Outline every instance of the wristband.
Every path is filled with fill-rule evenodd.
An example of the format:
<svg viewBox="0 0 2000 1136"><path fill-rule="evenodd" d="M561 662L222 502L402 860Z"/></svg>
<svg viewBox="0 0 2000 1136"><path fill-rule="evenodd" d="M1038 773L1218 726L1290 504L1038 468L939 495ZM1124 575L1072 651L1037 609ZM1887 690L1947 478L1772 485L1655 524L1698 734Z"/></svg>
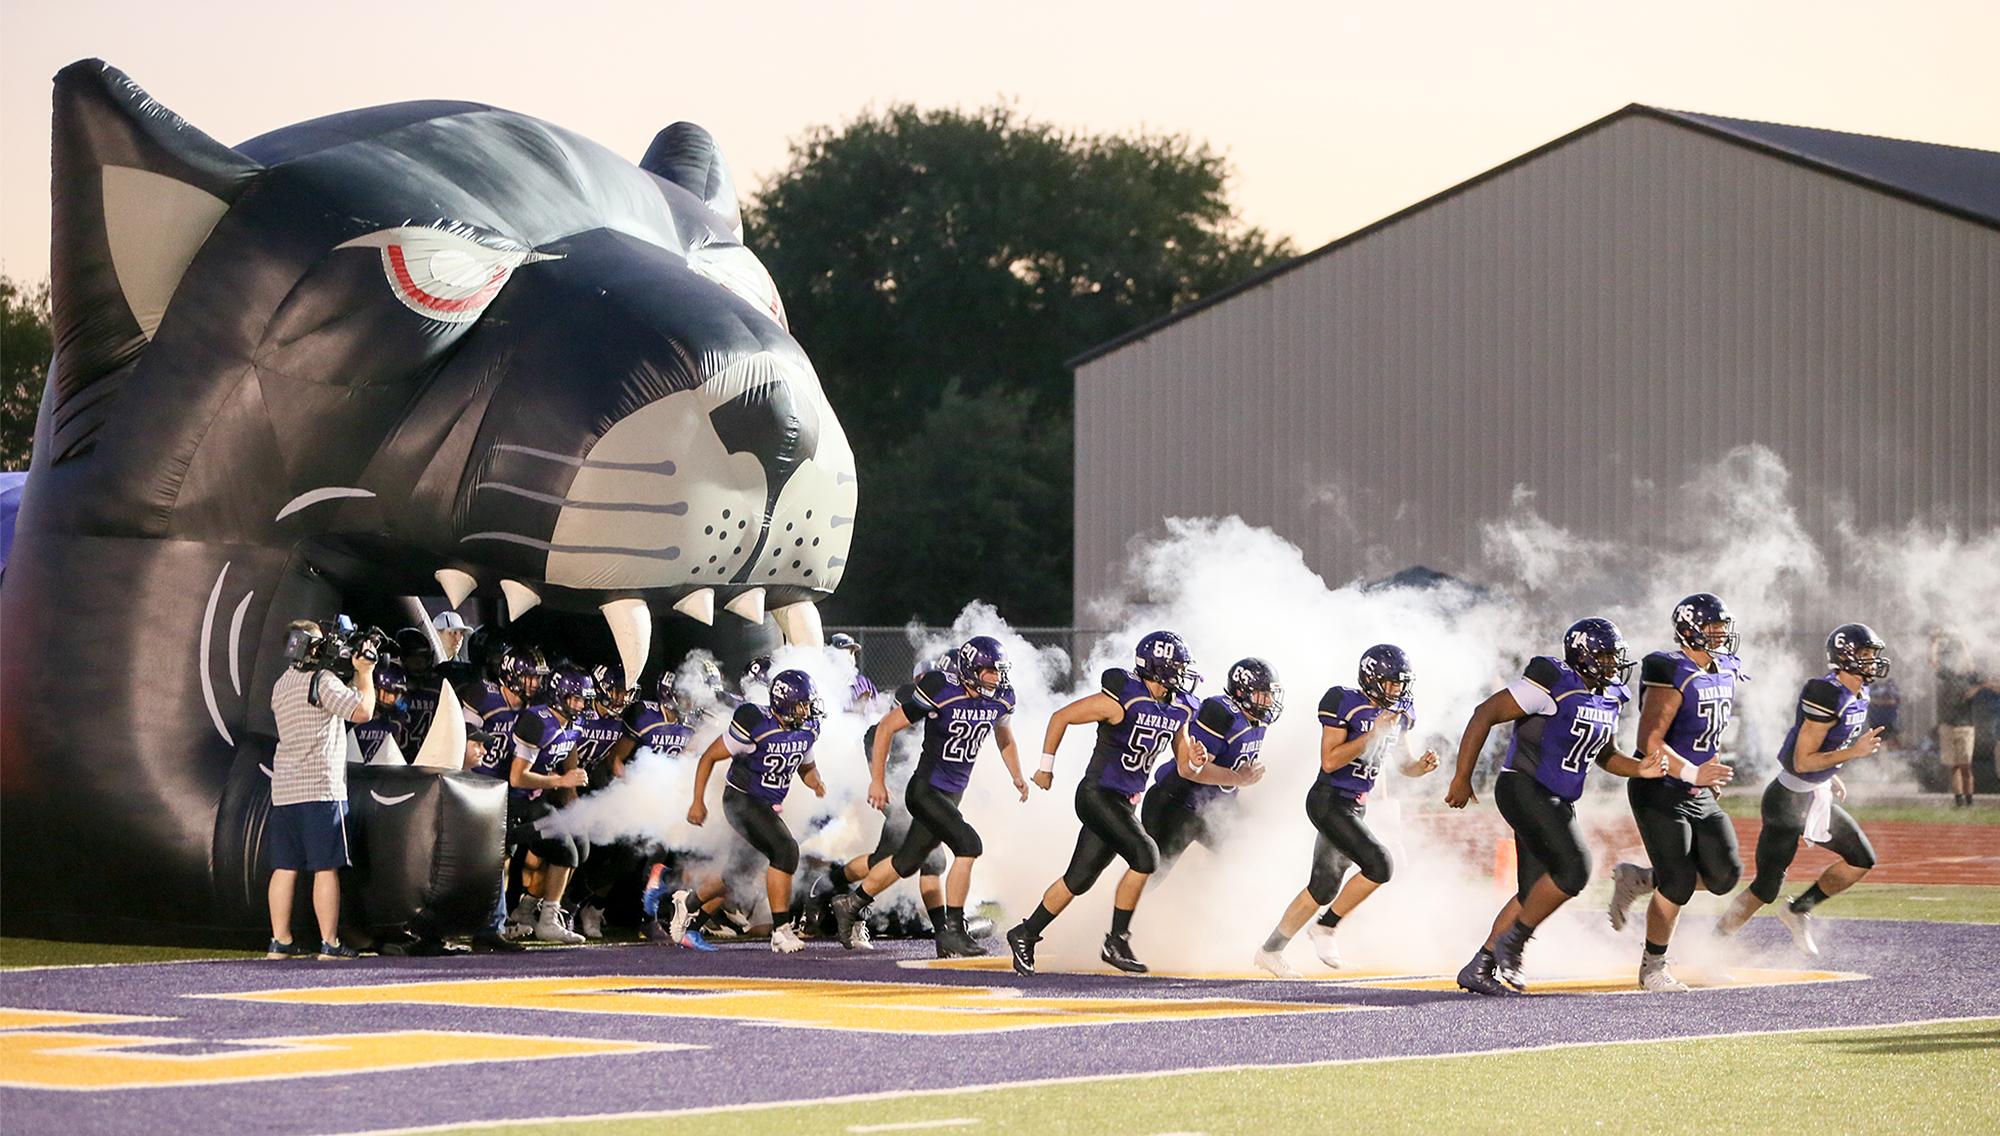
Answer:
<svg viewBox="0 0 2000 1136"><path fill-rule="evenodd" d="M1042 756L1038 771L1041 773L1052 773L1055 766L1056 756L1053 752L1045 752Z"/></svg>

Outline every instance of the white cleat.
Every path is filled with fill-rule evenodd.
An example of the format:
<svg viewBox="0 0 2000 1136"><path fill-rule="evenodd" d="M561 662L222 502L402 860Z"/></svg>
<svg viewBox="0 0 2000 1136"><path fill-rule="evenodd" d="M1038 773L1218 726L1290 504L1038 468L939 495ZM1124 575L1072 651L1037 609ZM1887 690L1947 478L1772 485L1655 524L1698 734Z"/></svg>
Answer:
<svg viewBox="0 0 2000 1136"><path fill-rule="evenodd" d="M544 901L537 905L537 917L533 927L533 938L540 942L574 946L586 942L585 937L568 927L564 920L561 907L558 903Z"/></svg>
<svg viewBox="0 0 2000 1136"><path fill-rule="evenodd" d="M1820 951L1812 932L1812 915L1794 912L1787 903L1779 907L1777 914L1779 920L1790 933L1796 947L1805 955L1812 958L1820 958Z"/></svg>
<svg viewBox="0 0 2000 1136"><path fill-rule="evenodd" d="M1343 962L1335 941L1334 930L1323 926L1315 922L1308 927L1308 937L1317 956L1325 967L1338 970L1343 967Z"/></svg>
<svg viewBox="0 0 2000 1136"><path fill-rule="evenodd" d="M578 908L574 922L574 930L588 940L601 940L604 936L604 914L602 910L590 904L585 904Z"/></svg>
<svg viewBox="0 0 2000 1136"><path fill-rule="evenodd" d="M1666 956L1646 955L1642 961L1639 971L1639 985L1642 990L1652 993L1676 993L1689 992L1691 988L1674 976L1668 968Z"/></svg>
<svg viewBox="0 0 2000 1136"><path fill-rule="evenodd" d="M1632 904L1653 888L1651 873L1637 865L1621 862L1614 868L1614 884L1608 908L1609 921L1614 931L1622 931L1628 922L1628 913Z"/></svg>
<svg viewBox="0 0 2000 1136"><path fill-rule="evenodd" d="M670 918L668 933L668 942L679 943L686 939L694 918L693 892L683 889L673 893L670 900L672 912Z"/></svg>
<svg viewBox="0 0 2000 1136"><path fill-rule="evenodd" d="M1260 949L1255 954L1253 960L1254 964L1279 979L1298 979L1302 976L1290 966L1279 952Z"/></svg>
<svg viewBox="0 0 2000 1136"><path fill-rule="evenodd" d="M525 939L532 936L537 913L537 900L531 894L524 892L506 919L502 931L503 937L515 940Z"/></svg>
<svg viewBox="0 0 2000 1136"><path fill-rule="evenodd" d="M770 940L771 950L775 953L790 954L800 952L806 944L790 923L773 929Z"/></svg>

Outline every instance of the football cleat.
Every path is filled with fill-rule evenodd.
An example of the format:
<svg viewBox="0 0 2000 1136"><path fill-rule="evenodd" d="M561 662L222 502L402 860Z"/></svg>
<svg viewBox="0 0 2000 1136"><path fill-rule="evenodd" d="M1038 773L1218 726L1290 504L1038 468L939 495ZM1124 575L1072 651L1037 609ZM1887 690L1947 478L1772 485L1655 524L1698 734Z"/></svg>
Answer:
<svg viewBox="0 0 2000 1136"><path fill-rule="evenodd" d="M986 939L992 936L997 929L995 923L990 919L983 916L968 916L965 922L965 928L968 935L976 941Z"/></svg>
<svg viewBox="0 0 2000 1136"><path fill-rule="evenodd" d="M1514 936L1511 931L1501 937L1492 952L1493 960L1492 973L1500 982L1517 992L1525 993L1525 985L1522 978L1522 951L1526 941L1514 942Z"/></svg>
<svg viewBox="0 0 2000 1136"><path fill-rule="evenodd" d="M698 929L691 929L678 944L682 947L700 952L714 952L720 949L710 943Z"/></svg>
<svg viewBox="0 0 2000 1136"><path fill-rule="evenodd" d="M1029 931L1025 923L1012 927L1004 936L1010 951L1012 966L1016 973L1023 976L1032 976L1035 972L1035 945L1040 939Z"/></svg>
<svg viewBox="0 0 2000 1136"><path fill-rule="evenodd" d="M640 930L641 938L645 941L655 943L664 943L671 942L666 926L656 918L649 918L641 926Z"/></svg>
<svg viewBox="0 0 2000 1136"><path fill-rule="evenodd" d="M1641 896L1652 889L1651 873L1633 864L1621 862L1614 868L1614 884L1608 908L1609 921L1614 931L1622 931L1627 924L1629 908Z"/></svg>
<svg viewBox="0 0 2000 1136"><path fill-rule="evenodd" d="M1645 955L1639 970L1639 985L1642 990L1655 993L1670 992L1689 992L1690 988L1673 975L1668 968L1666 956Z"/></svg>
<svg viewBox="0 0 2000 1136"><path fill-rule="evenodd" d="M794 926L788 923L773 929L770 941L771 950L775 953L792 954L801 951L805 944Z"/></svg>
<svg viewBox="0 0 2000 1136"><path fill-rule="evenodd" d="M1464 990L1485 996L1503 997L1515 995L1519 992L1498 980L1494 968L1495 963L1493 951L1482 949L1460 971L1456 977L1457 985Z"/></svg>
<svg viewBox="0 0 2000 1136"><path fill-rule="evenodd" d="M967 934L961 921L947 917L936 929L935 940L936 953L938 958L960 958L983 957L988 952Z"/></svg>
<svg viewBox="0 0 2000 1136"><path fill-rule="evenodd" d="M580 945L586 941L585 937L568 927L559 903L544 901L537 904L537 916L532 928L532 937L539 942L567 945Z"/></svg>
<svg viewBox="0 0 2000 1136"><path fill-rule="evenodd" d="M1796 947L1808 957L1817 958L1821 955L1812 930L1812 916L1807 913L1796 912L1788 905L1779 907L1777 914L1780 921L1790 933Z"/></svg>
<svg viewBox="0 0 2000 1136"><path fill-rule="evenodd" d="M684 940L691 928L695 916L694 893L684 889L673 892L670 900L671 910L667 935L668 941L677 942Z"/></svg>
<svg viewBox="0 0 2000 1136"><path fill-rule="evenodd" d="M1344 965L1335 940L1334 929L1315 923L1308 928L1308 937L1317 956L1324 965L1333 969L1339 969Z"/></svg>
<svg viewBox="0 0 2000 1136"><path fill-rule="evenodd" d="M834 897L829 906L835 921L837 939L845 949L855 949L857 945L857 930L864 940L867 933L866 925L861 915L866 905L864 897L854 893L844 893Z"/></svg>
<svg viewBox="0 0 2000 1136"><path fill-rule="evenodd" d="M1137 959L1131 950L1129 935L1107 933L1100 955L1103 961L1123 972L1133 974L1141 974L1148 973L1149 968Z"/></svg>
<svg viewBox="0 0 2000 1136"><path fill-rule="evenodd" d="M525 951L526 947L519 942L509 939L502 934L487 927L473 934L470 941L474 950L480 952L515 953Z"/></svg>
<svg viewBox="0 0 2000 1136"><path fill-rule="evenodd" d="M1302 976L1288 964L1280 952L1259 949L1252 958L1255 965L1280 979L1298 979Z"/></svg>
<svg viewBox="0 0 2000 1136"><path fill-rule="evenodd" d="M507 918L503 928L503 934L510 939L525 939L532 936L535 922L538 901L531 893L523 892Z"/></svg>
<svg viewBox="0 0 2000 1136"><path fill-rule="evenodd" d="M604 936L604 913L602 909L590 904L585 904L578 907L574 919L574 930L588 940L601 940Z"/></svg>
<svg viewBox="0 0 2000 1136"><path fill-rule="evenodd" d="M641 901L641 908L644 915L650 919L657 916L660 900L666 895L667 883L662 879L646 886L642 892Z"/></svg>

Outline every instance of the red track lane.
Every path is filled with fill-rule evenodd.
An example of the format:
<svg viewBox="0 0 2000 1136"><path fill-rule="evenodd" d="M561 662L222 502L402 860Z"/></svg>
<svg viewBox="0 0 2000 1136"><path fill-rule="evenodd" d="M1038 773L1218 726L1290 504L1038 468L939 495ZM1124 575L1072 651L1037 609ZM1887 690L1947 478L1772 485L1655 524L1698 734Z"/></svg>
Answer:
<svg viewBox="0 0 2000 1136"><path fill-rule="evenodd" d="M1868 882L1913 885L2000 885L2000 825L1881 821L1862 825L1877 854L1877 865L1868 876ZM1432 821L1440 838L1462 845L1474 861L1491 859L1494 839L1508 834L1504 823L1495 813L1483 811L1454 814L1433 812L1412 813L1412 819ZM1586 822L1586 834L1604 872L1618 859L1644 859L1643 846L1630 816ZM1831 853L1815 846L1803 845L1788 875L1791 879L1808 879L1836 859ZM1747 877L1754 869L1755 844L1762 825L1757 819L1735 819Z"/></svg>

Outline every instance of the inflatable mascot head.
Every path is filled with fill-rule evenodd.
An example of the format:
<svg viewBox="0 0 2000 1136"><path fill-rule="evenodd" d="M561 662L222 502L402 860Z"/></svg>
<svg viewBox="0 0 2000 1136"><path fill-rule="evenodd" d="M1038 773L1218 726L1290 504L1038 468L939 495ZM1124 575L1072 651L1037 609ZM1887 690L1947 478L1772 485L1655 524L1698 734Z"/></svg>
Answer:
<svg viewBox="0 0 2000 1136"><path fill-rule="evenodd" d="M763 266L744 245L734 184L711 137L692 123L667 126L636 165L565 129L487 105L409 102L333 115L225 147L168 111L119 71L93 59L55 77L52 282L56 345L4 592L4 850L10 921L110 911L148 922L223 925L255 922L258 809L274 728L269 707L287 623L413 595L482 603L599 641L629 676L656 668L661 625L697 636L717 621L817 643L814 607L841 579L857 494L853 455Z"/></svg>

